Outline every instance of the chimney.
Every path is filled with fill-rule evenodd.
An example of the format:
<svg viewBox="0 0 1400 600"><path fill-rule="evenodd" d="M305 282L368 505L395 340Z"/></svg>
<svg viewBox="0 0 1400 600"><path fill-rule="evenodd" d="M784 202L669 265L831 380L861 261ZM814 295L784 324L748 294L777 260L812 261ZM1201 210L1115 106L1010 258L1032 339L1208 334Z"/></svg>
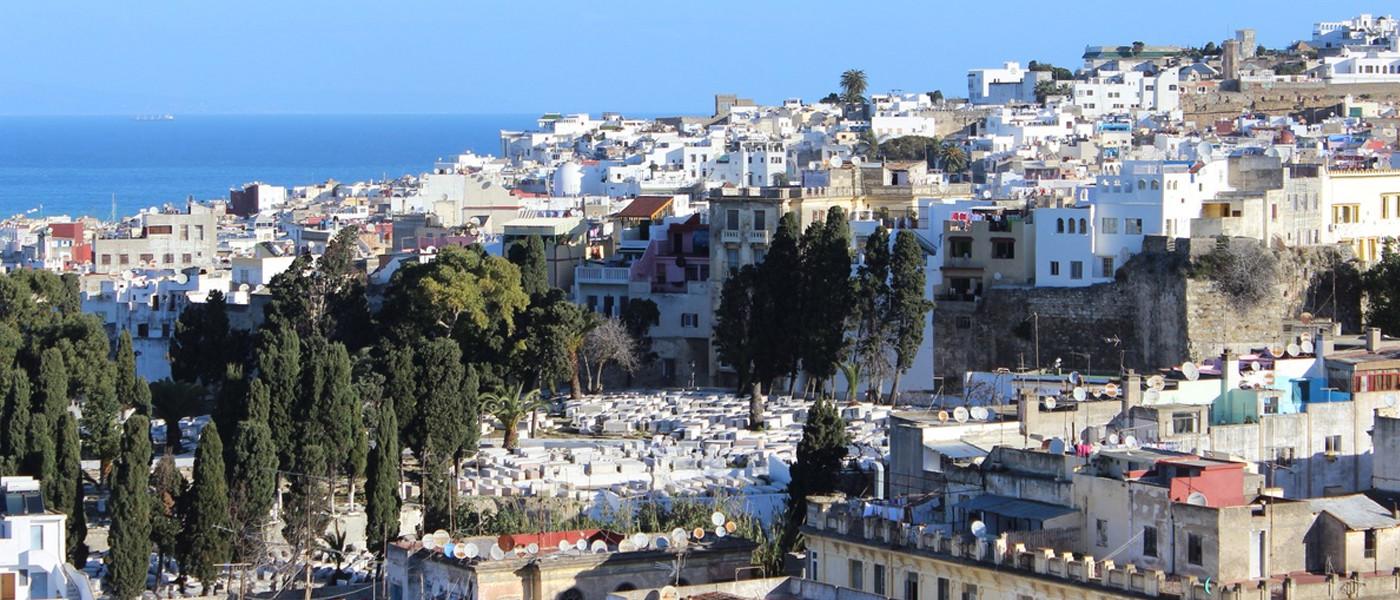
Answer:
<svg viewBox="0 0 1400 600"><path fill-rule="evenodd" d="M1228 394L1229 391L1238 388L1241 380L1240 373L1240 367L1238 357L1233 351L1227 348L1222 354L1222 368L1221 391L1222 395Z"/></svg>
<svg viewBox="0 0 1400 600"><path fill-rule="evenodd" d="M1367 351L1373 353L1377 352L1379 350L1382 339L1382 332L1380 328L1376 327L1371 327L1366 329L1365 338L1365 343Z"/></svg>
<svg viewBox="0 0 1400 600"><path fill-rule="evenodd" d="M1128 413L1132 407L1140 406L1142 402L1142 379L1140 375L1136 373L1135 369L1129 369L1126 375L1123 393L1122 410L1123 413Z"/></svg>

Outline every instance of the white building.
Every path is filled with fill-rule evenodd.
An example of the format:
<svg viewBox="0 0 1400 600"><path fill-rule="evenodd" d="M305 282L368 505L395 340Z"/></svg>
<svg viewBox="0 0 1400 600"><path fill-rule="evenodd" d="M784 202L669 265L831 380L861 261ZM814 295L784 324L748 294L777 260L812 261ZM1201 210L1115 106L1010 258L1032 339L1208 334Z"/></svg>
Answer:
<svg viewBox="0 0 1400 600"><path fill-rule="evenodd" d="M1400 49L1396 48L1397 38L1391 38L1390 46L1382 49L1360 49L1344 48L1336 55L1323 58L1322 77L1332 83L1342 84L1363 83L1400 83Z"/></svg>
<svg viewBox="0 0 1400 600"><path fill-rule="evenodd" d="M1123 71L1101 70L1091 77L1073 82L1073 103L1081 108L1083 116L1098 117L1108 115L1135 115L1141 113L1163 113L1178 109L1180 104L1178 68L1168 68L1152 72L1150 66L1142 65L1143 70L1136 69Z"/></svg>
<svg viewBox="0 0 1400 600"><path fill-rule="evenodd" d="M0 598L7 600L31 600L61 598L91 600L93 595L86 575L66 563L66 515L46 510L38 481L30 477L0 477Z"/></svg>
<svg viewBox="0 0 1400 600"><path fill-rule="evenodd" d="M971 69L968 73L968 96L970 104L979 105L1026 103L1036 102L1035 88L1038 81L1049 81L1053 75L1047 71L1030 71L1023 69L1019 63L1013 61L1004 63L1001 68L989 68Z"/></svg>
<svg viewBox="0 0 1400 600"><path fill-rule="evenodd" d="M1393 41L1400 31L1399 23L1390 15L1377 17L1364 13L1351 19L1340 21L1315 23L1312 38L1308 45L1324 54L1330 54L1347 47L1384 46Z"/></svg>

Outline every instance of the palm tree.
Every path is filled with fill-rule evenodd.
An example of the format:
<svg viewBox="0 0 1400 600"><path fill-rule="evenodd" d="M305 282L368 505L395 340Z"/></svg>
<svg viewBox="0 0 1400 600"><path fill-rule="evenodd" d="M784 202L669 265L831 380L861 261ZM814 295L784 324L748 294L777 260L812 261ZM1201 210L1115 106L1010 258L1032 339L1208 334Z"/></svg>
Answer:
<svg viewBox="0 0 1400 600"><path fill-rule="evenodd" d="M842 99L846 102L851 104L862 103L867 86L866 74L862 70L856 69L848 69L840 76L840 86L843 91Z"/></svg>
<svg viewBox="0 0 1400 600"><path fill-rule="evenodd" d="M523 393L523 384L518 383L513 386L507 386L503 393L489 393L481 396L481 407L484 412L493 416L500 421L504 429L504 449L513 450L518 446L518 427L520 420L533 411L543 407L547 404L537 389Z"/></svg>
<svg viewBox="0 0 1400 600"><path fill-rule="evenodd" d="M319 552L323 558L331 560L335 565L335 572L332 580L339 580L343 573L343 567L352 549L347 534L342 531L337 523L332 532L328 532L321 536Z"/></svg>
<svg viewBox="0 0 1400 600"><path fill-rule="evenodd" d="M939 150L939 152L945 172L952 173L961 173L966 170L968 163L968 157L962 148L953 142L945 142Z"/></svg>

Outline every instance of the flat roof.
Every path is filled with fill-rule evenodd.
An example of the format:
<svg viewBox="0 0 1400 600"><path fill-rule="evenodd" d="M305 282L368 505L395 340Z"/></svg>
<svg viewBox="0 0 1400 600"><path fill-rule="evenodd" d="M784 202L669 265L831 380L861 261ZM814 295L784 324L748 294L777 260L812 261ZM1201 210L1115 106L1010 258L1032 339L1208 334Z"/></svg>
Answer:
<svg viewBox="0 0 1400 600"><path fill-rule="evenodd" d="M1076 512L1073 508L1044 503L1035 501L990 494L984 494L964 501L954 506L963 510L976 510L1009 517L1044 521Z"/></svg>

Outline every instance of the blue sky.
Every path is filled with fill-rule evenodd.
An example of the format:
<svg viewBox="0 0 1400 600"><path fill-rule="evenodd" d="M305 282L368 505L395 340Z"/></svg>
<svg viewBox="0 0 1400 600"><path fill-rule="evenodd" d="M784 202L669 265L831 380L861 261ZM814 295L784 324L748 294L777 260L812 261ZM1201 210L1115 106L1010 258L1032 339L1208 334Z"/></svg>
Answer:
<svg viewBox="0 0 1400 600"><path fill-rule="evenodd" d="M1180 3L1086 1L922 2L606 1L591 2L432 0L231 0L217 1L5 0L0 3L0 114L289 113L518 113L615 110L649 114L708 111L714 92L732 92L768 103L794 96L815 99L834 89L840 70L865 69L873 92L945 90L949 95L964 95L967 68L1034 59L1075 67L1085 45L1116 43L1192 44L1224 39L1236 28L1255 27L1260 42L1275 47L1310 35L1313 21L1343 19L1364 11L1385 15L1387 3L1236 0Z"/></svg>

